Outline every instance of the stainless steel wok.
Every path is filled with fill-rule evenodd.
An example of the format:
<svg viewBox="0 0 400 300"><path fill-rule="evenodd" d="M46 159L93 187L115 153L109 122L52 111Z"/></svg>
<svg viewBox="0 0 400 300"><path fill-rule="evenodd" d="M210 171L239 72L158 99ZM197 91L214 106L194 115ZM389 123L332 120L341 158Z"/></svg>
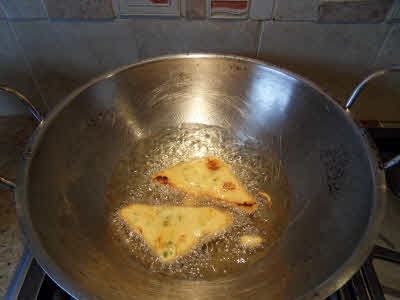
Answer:
<svg viewBox="0 0 400 300"><path fill-rule="evenodd" d="M383 167L378 161L367 137L354 120L349 109L357 94L368 81L398 67L374 73L360 84L344 109L313 83L298 76L260 61L234 56L198 54L160 57L124 67L95 79L72 93L43 120L39 114L21 94L17 95L31 110L40 122L24 154L16 184L2 179L3 185L14 189L20 223L29 248L47 273L73 297L84 299L323 299L344 284L361 265L368 255L374 243L385 205L386 189ZM178 280L148 272L125 262L119 250L104 242L107 228L105 189L113 167L123 153L137 141L158 128L194 122L220 126L249 135L268 145L282 161L292 193L289 229L266 257L243 272L220 280L208 281Z"/></svg>

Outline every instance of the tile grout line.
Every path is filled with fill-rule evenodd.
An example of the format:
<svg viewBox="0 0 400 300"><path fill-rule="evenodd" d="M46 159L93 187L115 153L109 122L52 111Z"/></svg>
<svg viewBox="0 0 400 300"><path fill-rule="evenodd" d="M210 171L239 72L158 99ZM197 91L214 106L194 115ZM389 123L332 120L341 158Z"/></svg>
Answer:
<svg viewBox="0 0 400 300"><path fill-rule="evenodd" d="M399 9L398 6L400 7L400 2L396 3L397 1L395 0L391 7L388 11L384 19L385 24L386 23L390 23L393 22L393 18L395 14Z"/></svg>
<svg viewBox="0 0 400 300"><path fill-rule="evenodd" d="M47 7L45 4L44 0L40 0L42 6L44 10L46 17L47 18L49 18Z"/></svg>
<svg viewBox="0 0 400 300"><path fill-rule="evenodd" d="M258 42L256 56L258 58L260 54L262 46L262 42L264 33L264 26L265 22L263 21L260 22L260 27L258 33Z"/></svg>
<svg viewBox="0 0 400 300"><path fill-rule="evenodd" d="M114 15L115 19L121 19L120 8L120 6L119 1L113 0L111 1L111 5Z"/></svg>
<svg viewBox="0 0 400 300"><path fill-rule="evenodd" d="M272 10L271 13L271 18L273 22L275 19L275 15L277 8L277 2L280 0L273 0Z"/></svg>
<svg viewBox="0 0 400 300"><path fill-rule="evenodd" d="M28 58L25 53L25 49L22 46L19 39L15 29L12 23L8 21L7 22L7 23L13 35L16 42L17 47L19 48L22 54L23 59L27 68L28 68L29 76L30 76L37 91L40 97L41 102L45 105L46 112L44 112L40 111L42 118L49 110L49 106L42 93L38 82L33 74L33 69L31 64Z"/></svg>
<svg viewBox="0 0 400 300"><path fill-rule="evenodd" d="M7 21L9 18L8 12L5 10L5 7L3 3L2 2L1 0L0 3L0 9L3 13L5 17L6 18L1 18L4 19Z"/></svg>

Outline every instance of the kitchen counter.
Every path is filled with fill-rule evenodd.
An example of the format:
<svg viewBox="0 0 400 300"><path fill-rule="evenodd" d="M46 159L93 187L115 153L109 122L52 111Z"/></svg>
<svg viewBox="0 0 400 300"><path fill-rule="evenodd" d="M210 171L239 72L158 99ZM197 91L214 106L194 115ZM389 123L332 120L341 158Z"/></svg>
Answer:
<svg viewBox="0 0 400 300"><path fill-rule="evenodd" d="M12 277L22 255L24 247L23 241L17 221L15 210L15 204L12 192L4 189L0 188L0 298L3 298ZM18 164L19 164L22 153L27 142L34 129L34 123L31 117L19 116L17 117L0 117L0 176L4 177L10 180L14 181Z"/></svg>

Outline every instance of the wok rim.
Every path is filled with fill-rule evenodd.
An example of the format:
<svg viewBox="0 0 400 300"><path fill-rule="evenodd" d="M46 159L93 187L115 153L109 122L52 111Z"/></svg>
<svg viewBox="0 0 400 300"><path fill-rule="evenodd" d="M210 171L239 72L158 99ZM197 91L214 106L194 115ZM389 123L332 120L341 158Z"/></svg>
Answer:
<svg viewBox="0 0 400 300"><path fill-rule="evenodd" d="M97 77L76 89L56 105L36 128L25 149L25 153L32 154L21 160L17 173L16 188L14 192L18 220L25 240L33 255L48 276L53 280L65 291L73 297L87 299L95 298L79 287L68 275L64 273L57 263L46 251L32 223L29 213L29 196L27 192L29 180L29 172L33 158L47 130L60 113L82 92L101 81L114 76L123 71L149 64L170 60L200 58L214 58L255 64L275 71L299 81L309 86L318 92L331 102L348 118L368 150L368 159L372 177L375 183L375 202L370 215L367 227L357 246L349 257L336 271L306 294L297 296L296 299L325 299L344 285L360 268L368 257L372 250L384 216L387 193L384 171L380 165L373 141L369 140L350 111L343 108L325 91L311 81L295 73L261 60L234 55L206 53L187 53L161 56L148 59L120 67Z"/></svg>

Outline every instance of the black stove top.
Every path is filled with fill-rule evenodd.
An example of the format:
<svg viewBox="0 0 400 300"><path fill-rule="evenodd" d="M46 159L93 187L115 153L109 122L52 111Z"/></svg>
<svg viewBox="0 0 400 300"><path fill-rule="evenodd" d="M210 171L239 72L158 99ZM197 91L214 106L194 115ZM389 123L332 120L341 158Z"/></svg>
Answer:
<svg viewBox="0 0 400 300"><path fill-rule="evenodd" d="M18 268L13 281L6 295L5 299L32 300L53 300L74 299L64 291L48 276L44 272L36 261L30 257L29 251L26 251L19 267ZM328 298L330 300L385 300L384 291L375 271L373 263L374 260L382 260L400 265L400 253L377 245L373 250L370 256L361 268L343 287ZM383 128L374 126L373 128L367 128L368 131L378 147L378 150L383 161L389 160L400 153L400 128ZM400 201L400 164L387 171L386 175L388 184L394 195L398 197L396 200Z"/></svg>

